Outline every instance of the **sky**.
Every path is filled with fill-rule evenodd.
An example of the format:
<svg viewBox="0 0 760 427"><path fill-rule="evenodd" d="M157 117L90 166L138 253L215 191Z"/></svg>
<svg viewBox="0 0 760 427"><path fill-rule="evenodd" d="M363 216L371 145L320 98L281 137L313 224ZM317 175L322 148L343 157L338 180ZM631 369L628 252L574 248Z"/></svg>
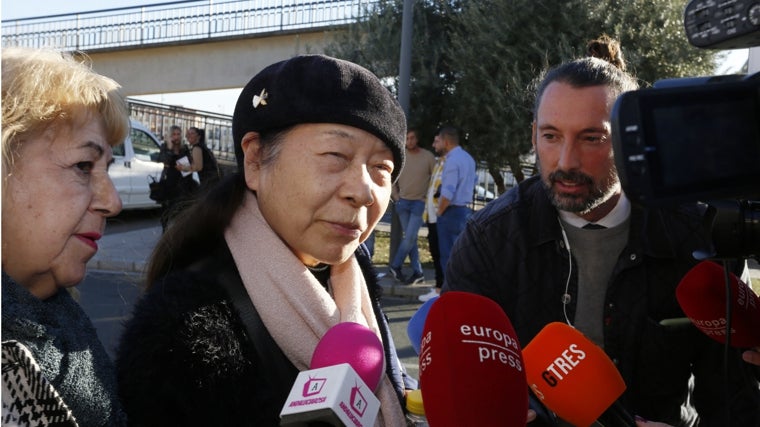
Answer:
<svg viewBox="0 0 760 427"><path fill-rule="evenodd" d="M163 1L117 0L0 0L0 16L2 20L26 18L49 15L62 14L160 3ZM237 98L240 92L241 88L221 90L162 94L140 96L134 98L155 102L232 115ZM718 69L717 74L726 74L735 72L748 58L748 49L739 49L737 50L726 51L726 59L723 66Z"/></svg>

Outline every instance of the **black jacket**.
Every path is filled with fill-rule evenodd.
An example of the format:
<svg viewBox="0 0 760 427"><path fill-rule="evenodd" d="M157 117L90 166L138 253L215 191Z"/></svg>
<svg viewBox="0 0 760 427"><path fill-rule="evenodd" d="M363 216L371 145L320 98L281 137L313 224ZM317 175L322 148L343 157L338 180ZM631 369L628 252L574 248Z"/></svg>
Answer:
<svg viewBox="0 0 760 427"><path fill-rule="evenodd" d="M664 422L676 426L691 425L727 427L726 404L730 401L730 426L760 426L760 393L756 373L751 366L741 361L740 350L729 351L728 378L724 378L723 346L704 335L693 326L668 327L660 324L660 320L686 317L675 298L675 289L686 272L697 263L691 252L708 244L701 227L701 213L696 206L670 211L632 207L629 241L619 257L606 293L604 309L604 350L617 366L627 385L622 401L629 411L650 420ZM444 290L466 291L484 295L499 303L511 320L523 347L549 322L564 322L562 301L569 270L568 252L565 247L558 221L558 213L549 200L539 178L534 176L473 215L454 247L445 277ZM567 307L568 317L572 322L575 315L577 290L577 268L573 266L568 292L572 298ZM693 389L688 385L691 374L695 379Z"/></svg>
<svg viewBox="0 0 760 427"><path fill-rule="evenodd" d="M257 352L225 290L218 284L219 270L239 275L228 249L224 246L207 252L209 256L199 264L213 267L174 272L154 285L136 304L132 318L128 321L117 352L117 367L120 396L132 426L279 426L279 414L298 372L275 344L268 332L264 334L271 346L262 352L272 358L280 358L278 364L286 366L287 378L279 377L257 361ZM386 372L395 387L402 406L406 377L402 374L386 318L380 307L380 290L364 246L359 246L357 256L365 276L373 306L380 328L386 354ZM415 381L409 377L411 388Z"/></svg>
<svg viewBox="0 0 760 427"><path fill-rule="evenodd" d="M168 205L172 205L178 201L190 196L198 189L198 184L192 177L192 175L182 176L182 172L176 169L177 160L183 157L188 157L190 154L186 147L182 147L178 153L175 153L167 147L167 143L163 143L160 147L158 161L164 163L164 168L160 179L165 182L166 187L165 191L166 199L162 202Z"/></svg>
<svg viewBox="0 0 760 427"><path fill-rule="evenodd" d="M209 148L203 143L199 143L191 148L191 150L196 147L200 149L202 154L203 168L198 172L201 186L205 188L214 185L221 177L221 171L215 157Z"/></svg>

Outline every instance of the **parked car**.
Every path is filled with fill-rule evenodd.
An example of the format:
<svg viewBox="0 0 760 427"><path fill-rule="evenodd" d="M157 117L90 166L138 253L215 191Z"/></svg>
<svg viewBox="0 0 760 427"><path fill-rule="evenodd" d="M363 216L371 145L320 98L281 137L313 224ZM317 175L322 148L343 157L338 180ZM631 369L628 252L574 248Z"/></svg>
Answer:
<svg viewBox="0 0 760 427"><path fill-rule="evenodd" d="M123 143L113 148L114 163L109 167L109 173L122 201L123 209L148 209L161 207L157 203L149 198L149 183L160 178L163 168L163 163L159 162L160 142L143 124L135 120L131 120L131 129L129 135Z"/></svg>
<svg viewBox="0 0 760 427"><path fill-rule="evenodd" d="M474 198L478 201L483 201L488 202L494 200L495 197L493 192L486 190L486 188L481 185L476 185L475 190Z"/></svg>

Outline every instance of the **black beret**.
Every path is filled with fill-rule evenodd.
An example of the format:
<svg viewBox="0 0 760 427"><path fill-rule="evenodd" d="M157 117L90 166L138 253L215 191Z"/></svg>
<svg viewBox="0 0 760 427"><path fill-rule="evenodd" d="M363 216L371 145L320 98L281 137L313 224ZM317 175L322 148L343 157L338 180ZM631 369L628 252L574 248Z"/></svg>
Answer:
<svg viewBox="0 0 760 427"><path fill-rule="evenodd" d="M270 65L253 77L243 89L235 107L232 128L238 167L242 170L243 156L241 142L244 135L251 131L260 132L283 128L302 123L333 123L346 125L362 129L378 137L391 149L394 157L394 171L392 175L394 182L403 167L405 156L406 121L404 113L396 99L374 74L357 64L323 55L302 55Z"/></svg>

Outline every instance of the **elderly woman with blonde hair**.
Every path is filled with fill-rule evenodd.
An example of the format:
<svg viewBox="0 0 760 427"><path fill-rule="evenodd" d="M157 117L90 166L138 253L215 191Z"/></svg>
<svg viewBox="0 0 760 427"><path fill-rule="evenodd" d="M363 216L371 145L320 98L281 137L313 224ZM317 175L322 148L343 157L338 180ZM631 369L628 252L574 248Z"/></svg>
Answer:
<svg viewBox="0 0 760 427"><path fill-rule="evenodd" d="M112 159L112 147L122 142L129 130L128 112L117 83L92 71L89 66L69 55L49 50L2 48L2 398L3 424L26 425L70 425L109 426L126 424L116 393L113 365L98 338L91 321L66 289L76 286L85 276L87 262L96 252L108 218L121 212L121 202L107 171Z"/></svg>

